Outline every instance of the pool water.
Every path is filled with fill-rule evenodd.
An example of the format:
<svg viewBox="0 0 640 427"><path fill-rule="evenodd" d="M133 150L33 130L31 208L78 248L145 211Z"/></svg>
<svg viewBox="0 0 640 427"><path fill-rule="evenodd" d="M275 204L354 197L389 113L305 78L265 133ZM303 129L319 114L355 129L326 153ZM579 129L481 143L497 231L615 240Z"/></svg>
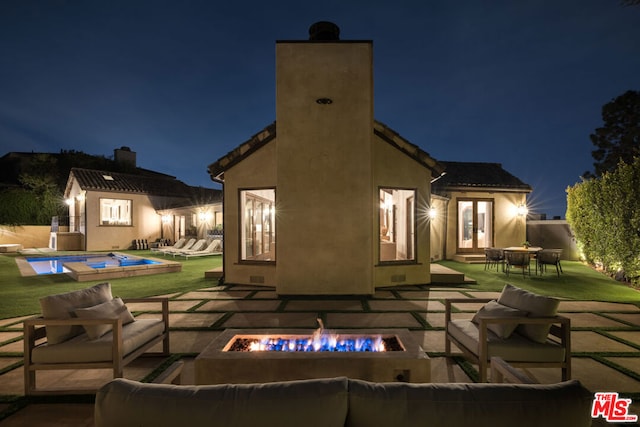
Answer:
<svg viewBox="0 0 640 427"><path fill-rule="evenodd" d="M126 256L111 253L107 255L71 255L44 257L36 257L26 258L26 260L34 271L39 275L68 273L70 271L63 265L72 262L81 262L92 268L119 267L152 264L160 264L160 262L142 258L129 258Z"/></svg>

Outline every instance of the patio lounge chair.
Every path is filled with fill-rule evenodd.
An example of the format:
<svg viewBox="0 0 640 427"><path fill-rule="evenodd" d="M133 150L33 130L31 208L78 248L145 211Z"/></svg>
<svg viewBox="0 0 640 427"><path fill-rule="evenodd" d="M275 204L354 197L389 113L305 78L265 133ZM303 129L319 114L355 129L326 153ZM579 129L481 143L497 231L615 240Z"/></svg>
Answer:
<svg viewBox="0 0 640 427"><path fill-rule="evenodd" d="M196 242L196 238L191 238L186 242L182 248L176 249L170 247L160 251L163 255L170 254L181 251L191 249Z"/></svg>
<svg viewBox="0 0 640 427"><path fill-rule="evenodd" d="M179 256L183 256L187 259L191 257L199 257L204 256L217 255L222 254L222 245L220 240L213 240L208 246L208 247L203 250L199 251L187 251L175 254Z"/></svg>
<svg viewBox="0 0 640 427"><path fill-rule="evenodd" d="M186 242L186 238L181 238L177 241L176 241L174 245L170 246L151 248L151 251L155 251L162 252L169 250L174 250L183 248Z"/></svg>
<svg viewBox="0 0 640 427"><path fill-rule="evenodd" d="M189 253L203 250L207 244L207 240L205 239L200 239L191 246L191 247L179 250L175 250L170 252L167 253L169 253L175 258L176 255L181 255L185 253Z"/></svg>

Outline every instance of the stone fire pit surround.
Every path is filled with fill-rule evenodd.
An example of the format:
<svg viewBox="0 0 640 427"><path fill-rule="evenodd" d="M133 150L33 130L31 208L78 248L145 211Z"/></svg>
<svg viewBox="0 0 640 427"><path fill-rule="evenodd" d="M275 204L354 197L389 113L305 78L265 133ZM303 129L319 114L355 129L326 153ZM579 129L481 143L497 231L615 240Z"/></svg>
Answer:
<svg viewBox="0 0 640 427"><path fill-rule="evenodd" d="M327 352L237 351L226 351L237 338L253 337L312 336L318 330L308 329L227 329L212 341L196 359L194 364L196 384L257 383L340 376L378 382L430 382L430 360L424 351L415 341L407 329L391 329L377 330L355 329L336 330L329 332L341 335L395 337L402 346L403 351L365 352Z"/></svg>

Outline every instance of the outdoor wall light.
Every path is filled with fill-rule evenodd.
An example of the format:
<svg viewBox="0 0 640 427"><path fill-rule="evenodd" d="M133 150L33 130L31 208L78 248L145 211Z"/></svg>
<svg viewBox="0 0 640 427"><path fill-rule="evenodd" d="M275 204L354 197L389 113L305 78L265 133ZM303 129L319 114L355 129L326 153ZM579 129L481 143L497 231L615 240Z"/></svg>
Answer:
<svg viewBox="0 0 640 427"><path fill-rule="evenodd" d="M429 216L432 220L436 218L437 216L437 212L436 208L432 207L430 208L429 209Z"/></svg>
<svg viewBox="0 0 640 427"><path fill-rule="evenodd" d="M517 206L516 211L517 215L521 217L525 216L528 214L528 210L525 204L521 204Z"/></svg>
<svg viewBox="0 0 640 427"><path fill-rule="evenodd" d="M67 198L66 200L65 198L65 202L68 206L72 206L74 203L74 202L73 198Z"/></svg>
<svg viewBox="0 0 640 427"><path fill-rule="evenodd" d="M171 219L171 215L162 215L162 222L163 224L167 224L170 223Z"/></svg>
<svg viewBox="0 0 640 427"><path fill-rule="evenodd" d="M199 220L205 222L203 221L208 221L212 216L210 213L206 212L201 212L199 215Z"/></svg>

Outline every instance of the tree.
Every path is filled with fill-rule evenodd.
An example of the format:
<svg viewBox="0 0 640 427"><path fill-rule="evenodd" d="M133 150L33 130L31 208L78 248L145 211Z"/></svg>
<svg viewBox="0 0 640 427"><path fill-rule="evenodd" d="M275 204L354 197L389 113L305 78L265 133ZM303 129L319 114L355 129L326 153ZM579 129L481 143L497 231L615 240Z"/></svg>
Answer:
<svg viewBox="0 0 640 427"><path fill-rule="evenodd" d="M597 149L592 152L592 157L596 160L593 164L595 173L585 172L585 178L599 177L605 172L611 172L615 170L620 162L633 163L634 157L640 156L640 92L629 90L602 107L603 126L596 129L594 133L590 135L590 139Z"/></svg>

